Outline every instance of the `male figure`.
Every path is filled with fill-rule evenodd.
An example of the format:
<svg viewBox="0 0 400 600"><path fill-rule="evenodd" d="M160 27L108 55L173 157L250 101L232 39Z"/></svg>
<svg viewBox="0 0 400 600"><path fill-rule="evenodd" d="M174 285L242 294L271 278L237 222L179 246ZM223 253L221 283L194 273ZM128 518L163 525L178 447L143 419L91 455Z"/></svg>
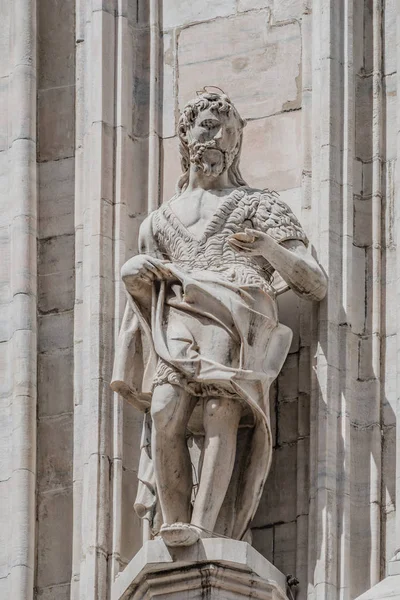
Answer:
<svg viewBox="0 0 400 600"><path fill-rule="evenodd" d="M129 260L122 269L122 277L128 293L129 303L122 328L112 387L141 409L150 406L151 420L146 419L139 476L141 484L136 508L142 516L151 514L154 535L158 531L168 545L190 545L200 537L217 533L243 540L256 510L271 461L271 438L268 409L268 389L282 367L290 345L291 331L278 323L273 280L275 271L299 295L316 300L324 298L326 287L325 276L306 248L308 242L304 232L290 209L271 191L250 189L240 175L239 162L244 122L227 96L221 93L204 92L186 106L179 122L180 151L183 174L178 183L176 196L146 219L141 228L139 244L140 254ZM138 345L132 342L139 330L147 342L149 353L141 393L133 382L137 370L128 368L137 359ZM199 482L195 493L188 439L200 440Z"/></svg>

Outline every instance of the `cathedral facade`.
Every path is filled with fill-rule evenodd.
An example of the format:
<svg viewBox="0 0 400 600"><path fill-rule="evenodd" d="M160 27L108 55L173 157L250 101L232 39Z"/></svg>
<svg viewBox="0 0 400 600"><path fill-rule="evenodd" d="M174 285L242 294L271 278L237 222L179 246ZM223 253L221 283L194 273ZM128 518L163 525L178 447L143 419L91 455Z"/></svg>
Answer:
<svg viewBox="0 0 400 600"><path fill-rule="evenodd" d="M290 290L278 297L279 320L294 332L283 369L269 392L273 451L272 465L251 528L252 546L283 573L297 578L296 600L343 600L400 597L400 509L400 439L396 422L400 417L400 214L399 203L400 103L398 97L400 49L400 9L394 0L23 0L0 0L0 536L0 598L7 600L109 600L113 584L150 535L134 510L141 443L142 416L110 388L115 350L127 298L120 277L121 266L138 251L138 229L148 214L173 196L181 173L177 127L182 109L197 93L214 85L230 97L246 122L241 164L243 178L258 189L274 190L300 221L329 284L321 303L303 301Z"/></svg>

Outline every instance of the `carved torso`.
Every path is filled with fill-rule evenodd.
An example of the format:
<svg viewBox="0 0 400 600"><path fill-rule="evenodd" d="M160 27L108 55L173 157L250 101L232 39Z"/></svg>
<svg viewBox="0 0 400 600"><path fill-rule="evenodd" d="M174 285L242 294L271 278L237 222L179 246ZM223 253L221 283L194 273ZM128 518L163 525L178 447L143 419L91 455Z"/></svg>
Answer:
<svg viewBox="0 0 400 600"><path fill-rule="evenodd" d="M213 217L209 222L201 237L197 238L183 224L174 211L172 200L153 213L153 233L158 247L164 258L189 272L208 271L218 272L223 279L242 285L255 285L271 293L270 284L274 270L264 258L237 254L228 243L228 239L231 235L250 228L266 232L279 242L291 239L300 240L307 244L307 238L297 219L287 205L280 201L276 193L265 190L261 191L248 188L241 188L233 191L221 201Z"/></svg>

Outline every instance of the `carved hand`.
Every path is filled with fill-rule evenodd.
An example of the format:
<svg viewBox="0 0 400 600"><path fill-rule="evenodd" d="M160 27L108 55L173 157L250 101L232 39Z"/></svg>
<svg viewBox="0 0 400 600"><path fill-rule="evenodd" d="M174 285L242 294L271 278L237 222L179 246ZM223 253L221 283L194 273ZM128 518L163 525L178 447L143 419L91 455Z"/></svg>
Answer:
<svg viewBox="0 0 400 600"><path fill-rule="evenodd" d="M228 241L237 252L251 256L263 256L298 295L319 301L325 297L327 284L326 277L312 255L308 253L304 243L299 240L290 240L278 243L267 233L246 228L244 233L238 233L231 236Z"/></svg>
<svg viewBox="0 0 400 600"><path fill-rule="evenodd" d="M168 268L164 265L163 261L145 254L139 254L128 260L123 266L121 272L121 277L126 284L134 279L138 278L148 283L150 283L157 279L159 280L171 278L171 273Z"/></svg>
<svg viewBox="0 0 400 600"><path fill-rule="evenodd" d="M251 229L245 229L245 233L241 232L234 234L228 238L228 241L233 248L238 252L243 254L257 256L266 256L271 245L278 245L272 237L265 233Z"/></svg>

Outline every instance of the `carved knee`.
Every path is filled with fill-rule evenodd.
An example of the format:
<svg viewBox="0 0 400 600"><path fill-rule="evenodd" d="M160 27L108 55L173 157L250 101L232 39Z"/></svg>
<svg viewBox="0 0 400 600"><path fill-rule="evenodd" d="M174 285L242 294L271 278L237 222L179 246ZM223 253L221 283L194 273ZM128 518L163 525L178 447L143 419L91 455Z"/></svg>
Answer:
<svg viewBox="0 0 400 600"><path fill-rule="evenodd" d="M206 403L205 408L205 416L207 417L211 417L220 416L221 412L221 404L219 399L211 399Z"/></svg>
<svg viewBox="0 0 400 600"><path fill-rule="evenodd" d="M236 420L237 416L241 412L241 408L240 404L236 401L229 398L218 398L214 399L210 399L206 404L205 409L205 419L209 420L210 419L222 421L224 422L229 421L232 419Z"/></svg>

